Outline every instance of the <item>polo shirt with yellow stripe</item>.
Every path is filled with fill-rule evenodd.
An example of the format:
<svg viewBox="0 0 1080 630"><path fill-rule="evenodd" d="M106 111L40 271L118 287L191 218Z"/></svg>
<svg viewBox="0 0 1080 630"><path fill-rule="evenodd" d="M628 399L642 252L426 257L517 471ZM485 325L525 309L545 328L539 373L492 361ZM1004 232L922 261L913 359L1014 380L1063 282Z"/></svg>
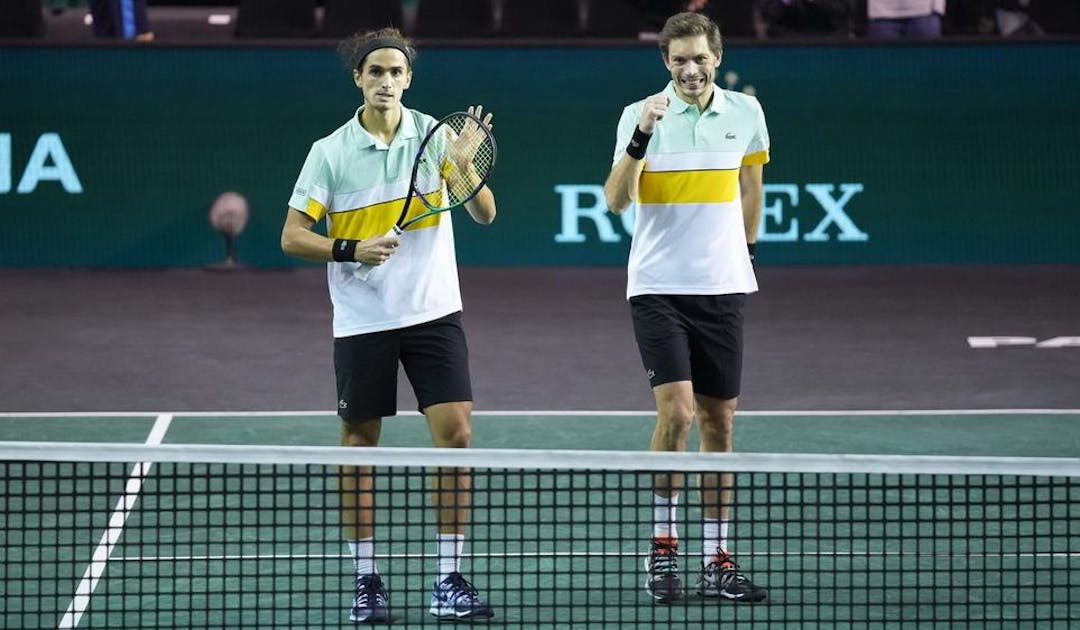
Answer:
<svg viewBox="0 0 1080 630"><path fill-rule="evenodd" d="M436 122L431 116L403 107L401 123L389 146L368 133L359 122L360 110L336 131L314 143L302 168L288 205L318 221L325 218L327 235L332 238L365 239L384 235L395 223L403 207L410 182L412 164L421 140ZM329 291L333 307L333 328L335 338L401 328L437 319L462 309L456 262L451 213L442 213L413 224L400 237L400 245L387 262L375 268L364 281L354 277L355 262L328 262L327 269ZM417 199L410 201L410 217L426 210Z"/></svg>
<svg viewBox="0 0 1080 630"><path fill-rule="evenodd" d="M740 168L745 165L766 164L769 160L769 139L762 108L755 97L714 87L714 97L704 112L680 99L670 81L662 93L670 99L666 116L658 122L648 146L639 182L635 224L628 265L627 297L648 294L712 295L755 292L759 287L747 251L739 181ZM625 107L618 128L613 162L619 162L643 111L643 100Z"/></svg>

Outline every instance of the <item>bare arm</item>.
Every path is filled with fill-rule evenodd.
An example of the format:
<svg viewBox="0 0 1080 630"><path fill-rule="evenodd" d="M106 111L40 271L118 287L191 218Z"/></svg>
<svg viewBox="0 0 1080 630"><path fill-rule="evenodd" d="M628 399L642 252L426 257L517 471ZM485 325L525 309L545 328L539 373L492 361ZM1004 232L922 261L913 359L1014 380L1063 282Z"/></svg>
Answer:
<svg viewBox="0 0 1080 630"><path fill-rule="evenodd" d="M644 161L635 159L625 153L612 169L604 185L605 198L608 209L615 214L620 214L625 211L638 196L638 182L644 166Z"/></svg>
<svg viewBox="0 0 1080 630"><path fill-rule="evenodd" d="M763 164L745 165L740 168L739 176L746 242L751 243L756 243L762 215L763 193Z"/></svg>
<svg viewBox="0 0 1080 630"><path fill-rule="evenodd" d="M281 234L281 249L287 255L311 261L324 262L333 260L332 251L334 240L311 231L316 221L305 213L291 207L287 210L287 214ZM378 265L387 260L397 246L399 240L395 237L377 237L360 241L356 248L354 261L372 265Z"/></svg>
<svg viewBox="0 0 1080 630"><path fill-rule="evenodd" d="M605 200L609 210L617 215L624 212L638 196L638 182L644 166L644 161L624 153L615 164L604 185ZM651 137L658 123L666 113L668 105L668 98L660 93L645 99L641 115L637 124L637 129Z"/></svg>
<svg viewBox="0 0 1080 630"><path fill-rule="evenodd" d="M465 203L465 208L476 222L485 225L489 225L494 221L497 211L494 194L486 184L480 190L472 199Z"/></svg>

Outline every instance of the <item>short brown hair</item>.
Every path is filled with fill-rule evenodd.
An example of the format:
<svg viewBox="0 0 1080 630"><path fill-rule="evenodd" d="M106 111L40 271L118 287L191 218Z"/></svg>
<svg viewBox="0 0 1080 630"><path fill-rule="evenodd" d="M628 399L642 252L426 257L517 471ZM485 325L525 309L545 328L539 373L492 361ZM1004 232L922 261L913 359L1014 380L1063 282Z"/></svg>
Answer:
<svg viewBox="0 0 1080 630"><path fill-rule="evenodd" d="M719 26L706 16L699 13L689 12L683 12L672 16L668 18L658 36L658 44L665 61L668 56L669 45L672 40L705 35L710 49L719 56L722 51L722 40Z"/></svg>
<svg viewBox="0 0 1080 630"><path fill-rule="evenodd" d="M349 70L360 69L364 59L372 50L381 47L392 47L401 50L406 57L411 69L416 51L411 41L407 38L396 28L387 27L374 31L356 33L344 40L338 45L337 50Z"/></svg>

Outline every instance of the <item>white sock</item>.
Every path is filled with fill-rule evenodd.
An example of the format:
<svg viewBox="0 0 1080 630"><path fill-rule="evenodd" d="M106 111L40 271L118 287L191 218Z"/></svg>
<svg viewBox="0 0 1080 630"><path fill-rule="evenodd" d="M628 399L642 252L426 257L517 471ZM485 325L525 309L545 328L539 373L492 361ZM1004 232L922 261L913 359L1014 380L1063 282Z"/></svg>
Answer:
<svg viewBox="0 0 1080 630"><path fill-rule="evenodd" d="M703 565L708 565L714 555L720 546L719 537L720 524L718 520L709 519L705 519L703 523L703 543L702 547Z"/></svg>
<svg viewBox="0 0 1080 630"><path fill-rule="evenodd" d="M465 537L463 534L448 534L438 533L437 538L438 578L437 582L441 583L451 573L460 571L460 561L463 549Z"/></svg>
<svg viewBox="0 0 1080 630"><path fill-rule="evenodd" d="M377 573L375 558L373 536L355 541L347 541L354 563L356 574L360 576Z"/></svg>
<svg viewBox="0 0 1080 630"><path fill-rule="evenodd" d="M729 521L725 520L719 520L705 519L703 526L703 545L702 549L703 559L703 564L707 565L718 552L727 550L727 537Z"/></svg>
<svg viewBox="0 0 1080 630"><path fill-rule="evenodd" d="M653 537L666 537L678 539L677 522L677 512L678 496L664 497L654 494L653 499L653 506L654 520Z"/></svg>

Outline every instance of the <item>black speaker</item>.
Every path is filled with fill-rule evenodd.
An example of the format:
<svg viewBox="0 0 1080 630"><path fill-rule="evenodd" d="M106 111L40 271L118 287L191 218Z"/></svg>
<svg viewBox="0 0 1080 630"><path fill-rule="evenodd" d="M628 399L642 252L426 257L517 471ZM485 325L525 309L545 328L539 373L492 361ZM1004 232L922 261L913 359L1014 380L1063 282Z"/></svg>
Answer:
<svg viewBox="0 0 1080 630"><path fill-rule="evenodd" d="M647 30L642 8L636 0L589 0L586 31L588 35L599 37L636 38L641 31Z"/></svg>
<svg viewBox="0 0 1080 630"><path fill-rule="evenodd" d="M491 0L419 0L415 25L413 34L420 37L437 37L450 38L473 37L485 37L493 35L493 18Z"/></svg>
<svg viewBox="0 0 1080 630"><path fill-rule="evenodd" d="M328 37L346 37L360 31L370 31L392 26L402 30L402 13L400 0L324 0L324 14L321 34Z"/></svg>
<svg viewBox="0 0 1080 630"><path fill-rule="evenodd" d="M495 23L498 34L513 37L559 38L582 34L586 29L586 22L588 14L588 6L586 2L579 6L579 0L547 0L543 3L507 0L502 3L501 22Z"/></svg>
<svg viewBox="0 0 1080 630"><path fill-rule="evenodd" d="M42 0L1 0L0 5L0 37L42 37L45 33L45 25L42 4Z"/></svg>
<svg viewBox="0 0 1080 630"><path fill-rule="evenodd" d="M704 13L717 23L724 38L732 37L739 38L751 38L755 36L754 21L754 6L755 0L712 0L706 6Z"/></svg>
<svg viewBox="0 0 1080 630"><path fill-rule="evenodd" d="M1080 34L1080 6L1075 2L1062 2L1058 0L1031 0L1029 13L1034 21L1048 33L1053 34Z"/></svg>
<svg viewBox="0 0 1080 630"><path fill-rule="evenodd" d="M299 38L315 36L315 0L240 0L237 12L236 36L258 38Z"/></svg>

